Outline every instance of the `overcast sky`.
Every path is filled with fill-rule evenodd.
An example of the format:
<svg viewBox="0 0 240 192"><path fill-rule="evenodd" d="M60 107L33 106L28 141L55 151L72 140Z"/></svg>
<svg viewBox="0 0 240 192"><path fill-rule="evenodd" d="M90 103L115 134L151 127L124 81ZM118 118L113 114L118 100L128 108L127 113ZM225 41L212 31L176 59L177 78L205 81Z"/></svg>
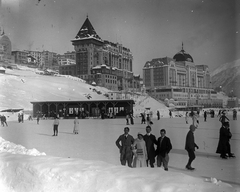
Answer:
<svg viewBox="0 0 240 192"><path fill-rule="evenodd" d="M87 16L98 34L102 39L120 43L131 50L134 59L133 64L134 73L142 74L142 69L145 63L155 58L164 57L173 57L177 52L181 50L182 42L184 43L184 50L193 57L195 64L208 64L211 71L221 64L227 63L240 58L239 48L240 42L240 10L236 7L240 7L240 3L234 0L0 0L1 10L0 23L6 33L12 42L13 50L47 50L62 54L67 51L73 51L73 47L70 40L74 38L81 27Z"/></svg>

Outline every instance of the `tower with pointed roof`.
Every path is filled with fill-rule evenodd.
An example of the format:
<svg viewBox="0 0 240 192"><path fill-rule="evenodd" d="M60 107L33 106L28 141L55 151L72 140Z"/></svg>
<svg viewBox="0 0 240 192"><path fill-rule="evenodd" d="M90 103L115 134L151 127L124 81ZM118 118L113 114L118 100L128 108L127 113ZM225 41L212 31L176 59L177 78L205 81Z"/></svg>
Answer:
<svg viewBox="0 0 240 192"><path fill-rule="evenodd" d="M76 53L76 76L80 76L84 75L86 76L90 74L91 72L91 68L94 67L95 60L96 56L96 50L100 49L102 47L103 43L102 39L99 36L96 32L89 19L88 16L87 17L79 31L73 40L71 40L73 46Z"/></svg>
<svg viewBox="0 0 240 192"><path fill-rule="evenodd" d="M71 40L73 46L76 54L76 65L60 66L59 71L60 74L69 75L73 75L81 78L85 80L88 84L96 83L97 85L105 87L111 90L125 90L130 91L133 87L136 91L137 87L140 91L140 80L138 75L134 75L132 69L133 71L133 57L130 49L125 47L121 44L111 42L107 40L102 40L100 36L97 33L87 16L83 24L74 39Z"/></svg>

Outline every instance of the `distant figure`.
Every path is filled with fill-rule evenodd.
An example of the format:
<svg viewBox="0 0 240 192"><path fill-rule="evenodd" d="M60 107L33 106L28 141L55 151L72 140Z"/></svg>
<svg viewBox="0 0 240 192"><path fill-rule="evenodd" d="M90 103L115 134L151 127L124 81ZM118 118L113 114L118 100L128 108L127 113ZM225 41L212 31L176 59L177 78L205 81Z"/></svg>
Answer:
<svg viewBox="0 0 240 192"><path fill-rule="evenodd" d="M24 120L24 113L22 111L21 116L21 121L23 124Z"/></svg>
<svg viewBox="0 0 240 192"><path fill-rule="evenodd" d="M219 110L217 117L220 117L222 112L223 111Z"/></svg>
<svg viewBox="0 0 240 192"><path fill-rule="evenodd" d="M19 112L18 114L18 122L20 123L22 120L21 114Z"/></svg>
<svg viewBox="0 0 240 192"><path fill-rule="evenodd" d="M157 112L157 119L160 120L160 113L158 109Z"/></svg>
<svg viewBox="0 0 240 192"><path fill-rule="evenodd" d="M223 112L219 119L219 120L222 124L226 122L229 122L229 120L225 113L226 112Z"/></svg>
<svg viewBox="0 0 240 192"><path fill-rule="evenodd" d="M172 113L171 109L170 111L169 109L169 114L170 118L173 118Z"/></svg>
<svg viewBox="0 0 240 192"><path fill-rule="evenodd" d="M133 150L134 156L133 163L133 167L147 167L146 161L148 157L147 156L146 144L143 138L143 134L139 133L138 132L138 136L137 139L134 140L133 147L136 150Z"/></svg>
<svg viewBox="0 0 240 192"><path fill-rule="evenodd" d="M129 114L131 125L134 125L134 117L132 113Z"/></svg>
<svg viewBox="0 0 240 192"><path fill-rule="evenodd" d="M40 115L37 115L37 119L35 120L37 120L37 124L39 124L40 117L38 116Z"/></svg>
<svg viewBox="0 0 240 192"><path fill-rule="evenodd" d="M188 123L188 112L185 113L185 119L187 125Z"/></svg>
<svg viewBox="0 0 240 192"><path fill-rule="evenodd" d="M1 123L4 128L4 123L7 127L8 126L6 118L3 114L1 117Z"/></svg>
<svg viewBox="0 0 240 192"><path fill-rule="evenodd" d="M204 111L204 120L206 123L207 115L207 111Z"/></svg>
<svg viewBox="0 0 240 192"><path fill-rule="evenodd" d="M141 124L145 124L146 123L145 114L146 113L142 113L140 114L141 116Z"/></svg>
<svg viewBox="0 0 240 192"><path fill-rule="evenodd" d="M161 137L158 138L157 143L157 151L156 149L157 157L157 164L158 168L159 166L160 168L163 163L164 170L167 171L168 171L169 153L172 148L171 142L169 138L166 135L166 131L165 129L161 129L160 131Z"/></svg>
<svg viewBox="0 0 240 192"><path fill-rule="evenodd" d="M126 125L129 125L129 119L130 117L128 113L126 116Z"/></svg>
<svg viewBox="0 0 240 192"><path fill-rule="evenodd" d="M235 109L233 109L233 120L237 120L237 110Z"/></svg>
<svg viewBox="0 0 240 192"><path fill-rule="evenodd" d="M53 136L57 136L58 134L58 132L59 120L55 115L53 125L53 132L54 132Z"/></svg>
<svg viewBox="0 0 240 192"><path fill-rule="evenodd" d="M125 127L124 130L124 134L119 136L115 143L119 149L120 155L120 159L121 165L126 165L126 161L128 165L130 167L132 167L132 159L133 157L132 146L134 142L134 138L129 134L129 127Z"/></svg>
<svg viewBox="0 0 240 192"><path fill-rule="evenodd" d="M197 115L193 112L195 111L191 111L192 124L196 126L197 126L198 123L199 125L199 120L197 119Z"/></svg>
<svg viewBox="0 0 240 192"><path fill-rule="evenodd" d="M33 120L31 115L29 115L28 120L30 120L28 121Z"/></svg>
<svg viewBox="0 0 240 192"><path fill-rule="evenodd" d="M151 168L155 167L154 166L156 153L155 155L155 149L154 144L157 145L157 141L155 136L152 134L151 133L151 128L152 127L148 126L146 128L146 133L143 137L145 141L146 144L147 154L148 159L146 160L147 164L148 167L149 163Z"/></svg>
<svg viewBox="0 0 240 192"><path fill-rule="evenodd" d="M191 165L194 159L196 158L195 153L195 148L199 149L199 148L196 144L194 138L194 133L197 128L195 125L190 125L190 129L188 133L187 133L185 145L185 150L187 150L189 158L188 162L186 166L186 169L190 170L194 170L196 168L191 167Z"/></svg>
<svg viewBox="0 0 240 192"><path fill-rule="evenodd" d="M147 114L146 121L147 121L147 125L150 126L154 123L153 122L152 123L151 118L149 114Z"/></svg>
<svg viewBox="0 0 240 192"><path fill-rule="evenodd" d="M79 122L78 117L75 117L74 122L74 127L73 132L74 134L78 134L79 128Z"/></svg>

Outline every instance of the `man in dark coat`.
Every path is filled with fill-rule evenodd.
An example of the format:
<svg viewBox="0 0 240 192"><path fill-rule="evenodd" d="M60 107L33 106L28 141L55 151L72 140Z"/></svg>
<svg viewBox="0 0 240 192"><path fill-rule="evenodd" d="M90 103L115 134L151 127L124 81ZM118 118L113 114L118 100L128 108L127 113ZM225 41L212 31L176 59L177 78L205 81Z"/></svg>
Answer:
<svg viewBox="0 0 240 192"><path fill-rule="evenodd" d="M188 162L186 166L186 169L190 170L194 170L196 168L191 167L191 165L192 161L196 158L195 153L195 148L199 149L199 148L196 144L194 138L194 131L195 131L197 127L196 126L192 124L191 126L190 124L190 129L188 133L187 133L185 145L185 150L187 150L189 158Z"/></svg>
<svg viewBox="0 0 240 192"><path fill-rule="evenodd" d="M148 157L147 162L147 167L150 163L150 167L154 168L155 158L155 149L154 144L158 145L157 144L157 141L155 136L152 134L151 133L151 126L147 126L146 129L146 133L143 137L146 144L147 153Z"/></svg>
<svg viewBox="0 0 240 192"><path fill-rule="evenodd" d="M206 123L207 115L207 111L204 111L204 120Z"/></svg>
<svg viewBox="0 0 240 192"><path fill-rule="evenodd" d="M132 144L134 143L134 139L129 133L129 127L125 127L124 130L124 134L119 136L119 137L115 142L120 151L120 159L121 165L126 165L126 161L128 165L130 167L132 167L132 157L133 159ZM120 143L121 141L121 145Z"/></svg>
<svg viewBox="0 0 240 192"><path fill-rule="evenodd" d="M168 171L169 153L172 148L172 146L170 140L166 135L166 131L165 129L161 129L160 131L161 137L158 138L157 143L157 151L156 149L157 157L157 166L160 167L161 167L162 162L163 164L164 170L167 171Z"/></svg>
<svg viewBox="0 0 240 192"><path fill-rule="evenodd" d="M222 127L220 129L220 133L218 145L216 153L219 153L221 158L226 159L227 159L227 155L226 155L228 152L229 157L235 157L234 154L231 153L231 150L229 141L232 135L231 135L229 127L229 122L223 122Z"/></svg>

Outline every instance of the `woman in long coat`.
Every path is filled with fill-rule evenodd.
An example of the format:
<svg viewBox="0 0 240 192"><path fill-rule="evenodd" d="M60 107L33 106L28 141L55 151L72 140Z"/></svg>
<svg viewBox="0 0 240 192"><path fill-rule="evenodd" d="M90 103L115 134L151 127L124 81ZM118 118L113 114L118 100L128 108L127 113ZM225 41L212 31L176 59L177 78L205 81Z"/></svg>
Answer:
<svg viewBox="0 0 240 192"><path fill-rule="evenodd" d="M229 129L229 122L224 122L221 128L220 127L220 132L219 141L216 153L219 153L221 158L226 159L227 159L227 154L226 156L227 152L231 158L232 157L235 156L231 153L229 141L231 137L231 133Z"/></svg>
<svg viewBox="0 0 240 192"><path fill-rule="evenodd" d="M147 159L147 155L146 144L143 138L143 135L140 133L138 133L138 138L134 140L133 147L136 149L133 152L134 154L133 167L147 167L146 161Z"/></svg>
<svg viewBox="0 0 240 192"><path fill-rule="evenodd" d="M74 127L73 132L74 134L78 134L79 128L79 122L78 117L75 117L74 122Z"/></svg>

